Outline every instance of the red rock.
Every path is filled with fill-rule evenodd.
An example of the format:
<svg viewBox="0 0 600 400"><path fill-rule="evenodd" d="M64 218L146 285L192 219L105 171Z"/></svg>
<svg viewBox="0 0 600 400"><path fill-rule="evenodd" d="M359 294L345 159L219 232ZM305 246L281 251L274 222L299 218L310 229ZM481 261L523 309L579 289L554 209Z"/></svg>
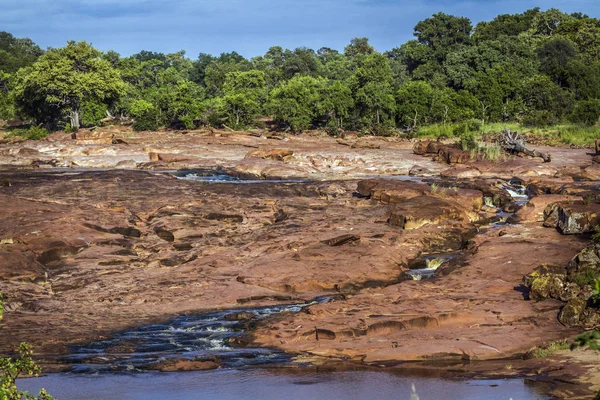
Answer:
<svg viewBox="0 0 600 400"><path fill-rule="evenodd" d="M596 227L600 225L600 204L591 203L586 205L582 200L578 202L564 203L558 203L549 205L544 211L544 226L549 227L556 227L562 234L579 234L593 232Z"/></svg>
<svg viewBox="0 0 600 400"><path fill-rule="evenodd" d="M421 155L425 155L427 152L430 141L420 141L414 144L413 150L414 154Z"/></svg>
<svg viewBox="0 0 600 400"><path fill-rule="evenodd" d="M406 200L394 205L390 211L389 221L390 225L399 227L406 230L417 229L429 224L443 224L451 221L455 222L468 224L470 221L469 215L457 204L431 196L420 196Z"/></svg>
<svg viewBox="0 0 600 400"><path fill-rule="evenodd" d="M539 195L534 197L524 206L517 211L512 221L516 223L535 222L544 222L545 219L544 212L548 206L556 203L582 201L581 197L555 194L550 194L546 195Z"/></svg>
<svg viewBox="0 0 600 400"><path fill-rule="evenodd" d="M295 153L291 150L285 149L258 149L256 150L251 150L246 154L245 158L257 158L274 160L279 161L283 161L287 157L291 156Z"/></svg>

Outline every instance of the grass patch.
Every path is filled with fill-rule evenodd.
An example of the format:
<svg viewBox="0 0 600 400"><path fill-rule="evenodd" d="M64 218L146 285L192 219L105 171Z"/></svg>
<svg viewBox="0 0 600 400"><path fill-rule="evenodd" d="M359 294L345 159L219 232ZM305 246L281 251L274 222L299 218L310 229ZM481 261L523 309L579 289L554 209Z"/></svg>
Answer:
<svg viewBox="0 0 600 400"><path fill-rule="evenodd" d="M434 124L420 127L418 130L418 137L427 137L432 139L445 138L455 138L469 136L479 139L484 135L499 133L507 129L520 132L531 142L545 143L549 145L570 145L582 147L593 146L596 139L600 138L600 126L588 126L580 124L561 124L544 127L528 127L515 122L509 122L491 123L482 125L475 123L477 121L466 121L466 122L450 124Z"/></svg>
<svg viewBox="0 0 600 400"><path fill-rule="evenodd" d="M563 350L569 350L571 347L571 343L566 339L551 342L544 346L540 347L535 347L531 349L529 353L531 354L533 358L546 358L551 356L557 352Z"/></svg>

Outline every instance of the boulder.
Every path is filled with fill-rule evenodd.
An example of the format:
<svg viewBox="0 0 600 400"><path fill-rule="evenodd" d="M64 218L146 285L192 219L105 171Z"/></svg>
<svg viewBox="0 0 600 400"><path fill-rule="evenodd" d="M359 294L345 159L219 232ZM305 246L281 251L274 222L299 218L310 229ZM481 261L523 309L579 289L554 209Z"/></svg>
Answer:
<svg viewBox="0 0 600 400"><path fill-rule="evenodd" d="M565 268L556 266L546 265L542 265L524 278L523 284L529 288L529 299L537 301L553 298L568 302L567 294L565 289L567 277Z"/></svg>
<svg viewBox="0 0 600 400"><path fill-rule="evenodd" d="M86 132L82 131L79 131L71 134L71 138L75 140L80 141L86 144L112 144L113 137L113 133L105 131L90 131Z"/></svg>
<svg viewBox="0 0 600 400"><path fill-rule="evenodd" d="M579 326L586 307L586 300L577 297L570 300L567 303L562 309L559 314L558 319L562 324L568 327L574 327Z"/></svg>
<svg viewBox="0 0 600 400"><path fill-rule="evenodd" d="M410 169L409 174L410 176L429 177L436 176L437 174L436 172L430 169L423 167L424 166L415 165Z"/></svg>
<svg viewBox="0 0 600 400"><path fill-rule="evenodd" d="M544 226L549 227L556 227L562 234L580 234L593 232L600 223L600 204L585 204L581 201L576 203L562 203L552 204L547 207L544 212Z"/></svg>
<svg viewBox="0 0 600 400"><path fill-rule="evenodd" d="M344 235L333 238L326 240L323 241L323 243L329 246L334 247L342 246L360 241L360 236L352 234L348 234Z"/></svg>
<svg viewBox="0 0 600 400"><path fill-rule="evenodd" d="M151 162L156 162L160 161L168 163L173 163L177 162L188 161L191 159L189 156L178 154L161 153L153 152L149 152L149 158Z"/></svg>
<svg viewBox="0 0 600 400"><path fill-rule="evenodd" d="M530 199L528 203L517 211L514 216L510 219L511 223L538 222L545 222L545 217L544 212L550 205L562 202L572 202L581 201L581 197L556 194L545 194L536 196Z"/></svg>
<svg viewBox="0 0 600 400"><path fill-rule="evenodd" d="M255 149L257 150L252 150L247 153L245 157L246 159L251 158L267 159L279 161L284 161L285 158L293 155L295 153L291 150L283 149Z"/></svg>
<svg viewBox="0 0 600 400"><path fill-rule="evenodd" d="M429 224L437 224L445 222L458 222L469 223L470 219L466 212L458 205L446 200L431 196L419 196L404 201L393 206L390 210L388 222L390 225L398 227L405 230L413 230Z"/></svg>
<svg viewBox="0 0 600 400"><path fill-rule="evenodd" d="M431 141L433 142L429 142L427 149L427 153L430 154L438 154L443 146L441 143Z"/></svg>
<svg viewBox="0 0 600 400"><path fill-rule="evenodd" d="M481 176L481 172L477 168L473 167L461 168L457 168L449 168L441 172L440 176L445 178L462 179L468 179L477 178Z"/></svg>
<svg viewBox="0 0 600 400"><path fill-rule="evenodd" d="M238 312L230 314L225 315L225 320L230 321L247 321L252 319L258 316L254 313L245 311L240 311L242 312Z"/></svg>
<svg viewBox="0 0 600 400"><path fill-rule="evenodd" d="M401 201L415 197L424 195L431 191L427 184L408 181L387 180L381 179L373 179L371 180L363 180L358 183L357 191L361 196L370 198L378 202L385 204L397 203Z"/></svg>
<svg viewBox="0 0 600 400"><path fill-rule="evenodd" d="M419 141L413 146L413 150L414 154L421 155L425 155L427 152L430 141Z"/></svg>

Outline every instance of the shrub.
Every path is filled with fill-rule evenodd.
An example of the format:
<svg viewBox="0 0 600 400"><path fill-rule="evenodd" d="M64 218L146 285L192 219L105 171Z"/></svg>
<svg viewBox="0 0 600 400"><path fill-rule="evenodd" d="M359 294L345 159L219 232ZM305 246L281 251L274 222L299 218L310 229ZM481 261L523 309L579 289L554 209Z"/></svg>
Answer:
<svg viewBox="0 0 600 400"><path fill-rule="evenodd" d="M0 398L14 400L54 400L44 389L40 390L39 396L35 396L17 389L16 381L21 375L32 376L38 376L41 371L40 367L36 365L32 358L32 350L30 346L24 343L21 343L18 350L19 356L16 358L0 358L0 371L3 373L0 376Z"/></svg>
<svg viewBox="0 0 600 400"><path fill-rule="evenodd" d="M480 148L479 144L476 140L474 133L470 132L466 133L461 136L461 143L460 141L461 146L464 151L478 151Z"/></svg>
<svg viewBox="0 0 600 400"><path fill-rule="evenodd" d="M40 367L34 363L32 356L32 348L25 343L21 343L18 350L19 356L16 358L0 358L0 399L17 400L54 400L43 388L37 397L25 392L19 391L16 385L16 381L21 375L38 376L41 371ZM4 307L4 299L2 293L0 293L0 321L2 320Z"/></svg>
<svg viewBox="0 0 600 400"><path fill-rule="evenodd" d="M129 115L134 118L135 121L132 127L137 131L153 131L158 129L158 111L154 105L144 100L134 100L129 107Z"/></svg>
<svg viewBox="0 0 600 400"><path fill-rule="evenodd" d="M44 128L40 125L38 126L32 126L27 129L15 129L10 131L9 136L17 136L29 140L39 140L48 136L49 132Z"/></svg>
<svg viewBox="0 0 600 400"><path fill-rule="evenodd" d="M569 120L574 123L579 123L591 126L596 124L600 119L600 100L596 99L590 100L579 101L575 106L570 116Z"/></svg>

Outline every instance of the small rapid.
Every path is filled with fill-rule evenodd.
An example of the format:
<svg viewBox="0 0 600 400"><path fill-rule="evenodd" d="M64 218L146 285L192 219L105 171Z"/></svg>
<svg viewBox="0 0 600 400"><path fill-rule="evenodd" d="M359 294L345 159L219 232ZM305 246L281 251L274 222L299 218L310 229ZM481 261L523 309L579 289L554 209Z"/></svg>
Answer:
<svg viewBox="0 0 600 400"><path fill-rule="evenodd" d="M172 173L177 179L191 181L216 184L222 183L231 184L250 184L273 183L299 183L310 182L309 180L293 179L243 179L229 174L220 170L200 170L197 169L193 170L181 170Z"/></svg>
<svg viewBox="0 0 600 400"><path fill-rule="evenodd" d="M330 297L321 297L309 302L300 304L267 306L247 309L237 309L194 315L180 316L166 323L145 326L119 333L110 339L71 347L72 353L60 360L71 366L72 372L87 373L117 371L141 371L154 368L158 365L170 359L199 360L217 360L220 367L227 368L240 368L255 365L262 365L284 363L290 360L289 355L274 349L231 346L233 342L244 334L244 325L283 312L299 312L311 305L329 301Z"/></svg>

